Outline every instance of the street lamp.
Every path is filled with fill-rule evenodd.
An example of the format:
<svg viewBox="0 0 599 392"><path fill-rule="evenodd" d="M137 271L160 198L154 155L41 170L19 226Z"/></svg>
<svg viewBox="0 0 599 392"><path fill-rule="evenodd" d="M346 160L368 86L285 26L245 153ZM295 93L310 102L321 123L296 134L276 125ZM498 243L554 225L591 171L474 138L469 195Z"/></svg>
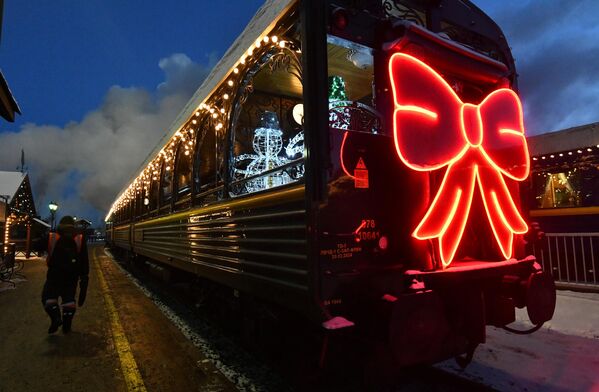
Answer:
<svg viewBox="0 0 599 392"><path fill-rule="evenodd" d="M54 202L53 201L49 203L48 208L50 209L51 215L51 229L54 230L55 226L55 215L58 208L58 205Z"/></svg>

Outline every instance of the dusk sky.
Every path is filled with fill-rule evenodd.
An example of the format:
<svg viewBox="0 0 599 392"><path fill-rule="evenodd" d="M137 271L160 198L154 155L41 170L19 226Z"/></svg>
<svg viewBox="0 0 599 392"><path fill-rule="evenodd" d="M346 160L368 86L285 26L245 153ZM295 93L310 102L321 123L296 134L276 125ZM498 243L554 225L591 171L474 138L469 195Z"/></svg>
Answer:
<svg viewBox="0 0 599 392"><path fill-rule="evenodd" d="M0 122L0 170L14 170L19 163L21 147L25 150L37 206L42 217L48 216L47 204L51 200L58 201L62 212L86 217L99 225L112 200L149 152L216 62L240 33L262 3L258 0L239 0L226 2L179 0L171 3L115 0L5 1L0 51L0 66L23 113L15 123ZM512 47L519 75L520 90L525 107L525 123L528 134L536 134L599 121L599 79L595 75L599 61L599 3L594 0L568 1L480 0L474 2L496 20L505 33Z"/></svg>

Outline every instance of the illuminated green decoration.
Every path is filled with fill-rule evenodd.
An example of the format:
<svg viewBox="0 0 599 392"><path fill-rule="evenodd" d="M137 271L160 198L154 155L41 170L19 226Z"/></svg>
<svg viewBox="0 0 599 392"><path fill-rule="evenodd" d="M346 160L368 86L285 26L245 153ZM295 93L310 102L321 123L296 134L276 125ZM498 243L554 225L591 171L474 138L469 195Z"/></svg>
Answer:
<svg viewBox="0 0 599 392"><path fill-rule="evenodd" d="M329 101L344 101L348 100L345 84L343 77L339 76L329 76L328 80L329 82L329 93L328 95Z"/></svg>

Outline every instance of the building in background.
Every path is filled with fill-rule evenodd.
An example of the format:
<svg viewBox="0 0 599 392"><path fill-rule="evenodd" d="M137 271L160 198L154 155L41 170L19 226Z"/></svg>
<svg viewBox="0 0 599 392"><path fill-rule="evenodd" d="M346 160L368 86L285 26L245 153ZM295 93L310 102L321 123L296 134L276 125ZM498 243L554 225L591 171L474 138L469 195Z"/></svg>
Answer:
<svg viewBox="0 0 599 392"><path fill-rule="evenodd" d="M38 242L50 225L37 218L35 205L28 175L27 173L19 172L12 172L0 171L0 228L2 235L2 251L5 252L7 243L15 243L17 251L27 255L32 251L40 249Z"/></svg>
<svg viewBox="0 0 599 392"><path fill-rule="evenodd" d="M529 195L529 204L531 216L540 220L547 231L594 231L599 232L599 219L595 219L599 213L599 123L590 124L528 138L529 148L532 160L532 168Z"/></svg>
<svg viewBox="0 0 599 392"><path fill-rule="evenodd" d="M542 245L535 246L534 253L545 267L551 270L556 280L569 285L580 285L591 286L599 289L599 122L584 125L528 138L532 167L530 178L525 194L527 194L531 220L539 222L541 229L546 232L546 238Z"/></svg>

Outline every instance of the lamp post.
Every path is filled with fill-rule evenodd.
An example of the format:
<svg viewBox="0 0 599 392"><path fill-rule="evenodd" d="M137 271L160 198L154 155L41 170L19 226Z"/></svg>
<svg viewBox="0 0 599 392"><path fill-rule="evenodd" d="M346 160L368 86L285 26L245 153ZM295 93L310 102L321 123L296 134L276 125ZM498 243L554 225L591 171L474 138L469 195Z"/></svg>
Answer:
<svg viewBox="0 0 599 392"><path fill-rule="evenodd" d="M48 208L50 209L51 215L51 229L54 230L55 228L55 215L58 208L58 205L54 202L53 201L49 203Z"/></svg>

